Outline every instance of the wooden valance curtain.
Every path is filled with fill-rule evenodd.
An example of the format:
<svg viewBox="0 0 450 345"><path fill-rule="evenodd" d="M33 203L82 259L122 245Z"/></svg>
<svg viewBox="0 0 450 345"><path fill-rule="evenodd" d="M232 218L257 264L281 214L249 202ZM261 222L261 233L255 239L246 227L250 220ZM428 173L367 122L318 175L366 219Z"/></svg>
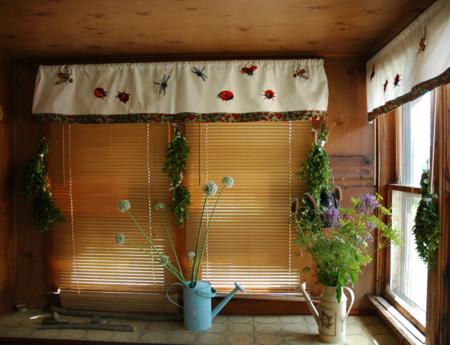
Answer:
<svg viewBox="0 0 450 345"><path fill-rule="evenodd" d="M76 65L40 66L37 76L33 104L33 116L39 120L55 120L67 123L98 123L169 122L189 121L204 122L240 122L264 120L270 121L320 118L326 113L328 99L328 87L322 59L306 59L300 60L207 61Z"/></svg>
<svg viewBox="0 0 450 345"><path fill-rule="evenodd" d="M380 115L391 111L403 104L412 101L427 92L439 86L450 82L450 0L438 0L377 54L367 62L366 67L367 104L369 121L374 119Z"/></svg>

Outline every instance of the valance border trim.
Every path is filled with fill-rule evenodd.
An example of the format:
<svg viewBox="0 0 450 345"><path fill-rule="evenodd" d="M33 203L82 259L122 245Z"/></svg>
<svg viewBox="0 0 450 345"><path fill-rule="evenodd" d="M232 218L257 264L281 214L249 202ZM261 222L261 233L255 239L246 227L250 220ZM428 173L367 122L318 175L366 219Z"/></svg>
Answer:
<svg viewBox="0 0 450 345"><path fill-rule="evenodd" d="M153 113L147 114L143 113L139 114L87 115L67 115L47 113L39 113L31 115L33 120L40 123L50 121L65 123L90 124L101 123L107 124L112 123L142 123L146 122L165 123L188 122L241 122L264 121L280 121L303 120L319 120L326 117L327 113L324 111L310 110L304 111L276 112L227 113L193 113L165 114L157 114Z"/></svg>
<svg viewBox="0 0 450 345"><path fill-rule="evenodd" d="M390 112L404 104L410 102L428 92L440 86L450 83L450 68L449 68L436 77L429 80L423 82L413 87L410 92L407 93L392 100L385 103L385 104L374 109L368 113L368 118L370 122L382 115Z"/></svg>

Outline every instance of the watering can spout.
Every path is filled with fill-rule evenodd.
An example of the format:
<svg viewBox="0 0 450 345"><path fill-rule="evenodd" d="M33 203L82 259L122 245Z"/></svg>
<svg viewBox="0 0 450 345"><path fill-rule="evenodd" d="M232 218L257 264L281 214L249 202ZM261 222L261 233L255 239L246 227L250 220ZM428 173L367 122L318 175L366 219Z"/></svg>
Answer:
<svg viewBox="0 0 450 345"><path fill-rule="evenodd" d="M300 286L300 289L304 297L307 304L308 308L313 316L317 324L319 325L319 315L318 311L314 305L309 295L306 290L306 283L302 283Z"/></svg>
<svg viewBox="0 0 450 345"><path fill-rule="evenodd" d="M237 282L235 282L235 288L216 306L212 312L212 318L215 318L224 307L233 297L238 291L242 291L241 292L245 291L243 287Z"/></svg>

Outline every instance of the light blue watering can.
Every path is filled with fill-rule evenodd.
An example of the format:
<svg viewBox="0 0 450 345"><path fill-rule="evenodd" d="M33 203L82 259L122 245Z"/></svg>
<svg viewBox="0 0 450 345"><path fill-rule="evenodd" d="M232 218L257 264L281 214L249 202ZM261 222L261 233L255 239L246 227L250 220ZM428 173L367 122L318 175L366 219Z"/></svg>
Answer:
<svg viewBox="0 0 450 345"><path fill-rule="evenodd" d="M212 306L211 299L217 295L215 290L208 281L198 281L194 288L187 286L177 283L171 284L183 286L183 300L184 308L171 299L167 290L166 294L167 298L171 303L184 310L184 327L189 330L196 331L206 330L212 327L212 320L224 307L238 291L244 291L244 288L237 282L235 282L235 287L212 311L211 306Z"/></svg>

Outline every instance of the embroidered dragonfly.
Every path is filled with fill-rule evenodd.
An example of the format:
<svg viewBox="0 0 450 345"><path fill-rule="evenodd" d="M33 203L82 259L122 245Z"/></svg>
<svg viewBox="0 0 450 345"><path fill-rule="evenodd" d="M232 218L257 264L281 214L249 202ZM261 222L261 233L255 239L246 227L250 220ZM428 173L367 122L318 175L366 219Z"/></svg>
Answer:
<svg viewBox="0 0 450 345"><path fill-rule="evenodd" d="M207 77L207 76L203 71L205 70L206 66L205 66L200 70L196 67L194 66L191 71L193 73L204 81L206 81Z"/></svg>
<svg viewBox="0 0 450 345"><path fill-rule="evenodd" d="M168 82L170 78L170 75L167 75L165 73L159 82L154 82L155 85L159 85L159 93L157 94L161 95L163 92L164 96L166 94L166 90L168 86Z"/></svg>

